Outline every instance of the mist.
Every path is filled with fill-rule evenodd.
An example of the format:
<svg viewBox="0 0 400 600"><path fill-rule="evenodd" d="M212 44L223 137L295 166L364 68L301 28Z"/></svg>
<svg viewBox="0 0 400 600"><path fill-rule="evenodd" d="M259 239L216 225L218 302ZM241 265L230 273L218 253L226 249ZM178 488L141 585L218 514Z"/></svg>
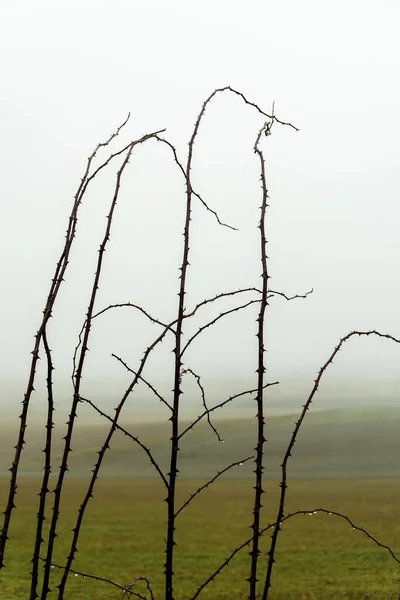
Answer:
<svg viewBox="0 0 400 600"><path fill-rule="evenodd" d="M316 1L268 3L256 1L249 7L230 3L140 2L100 1L57 3L47 1L3 3L1 19L2 87L1 179L0 266L2 281L0 398L4 414L17 415L26 386L32 349L51 278L62 247L70 208L89 154L131 114L130 121L112 145L113 150L146 133L163 128L184 162L194 122L206 97L216 88L230 84L268 112L274 103L276 115L299 129L276 125L271 136L263 141L269 194L268 249L271 288L292 295L314 291L304 299L271 298L266 318L267 378L280 383L265 396L270 412L288 412L303 404L315 378L341 337L353 330L378 330L400 338L398 308L400 304L399 175L400 92L396 76L400 63L398 28L400 6L390 2L338 2L331 11ZM192 178L197 191L232 229L221 227L199 202L194 205L187 301L188 310L207 297L236 288L259 287L261 268L257 230L261 195L258 164L253 151L256 136L265 119L235 96L223 93L209 106L196 143ZM185 199L184 181L166 148L152 141L135 150L123 181L96 305L98 311L112 303L134 302L162 321L170 322L176 317ZM81 209L77 237L48 333L54 355L56 404L61 417L68 411L71 395L72 358L87 308L97 255L118 167L115 163L93 183ZM318 408L347 405L385 405L398 402L400 346L383 339L349 340L327 373L314 406ZM257 348L256 331L257 305L252 305L206 331L184 360L201 375L211 404L241 390L256 388ZM132 378L111 355L116 354L134 368L160 329L129 308L109 312L94 321L82 392L109 410L116 405ZM168 338L152 355L145 374L163 395L172 390L173 338ZM165 413L143 384L135 392L126 410L142 421ZM183 330L189 336L220 311L236 306L232 298L206 309ZM194 380L184 380L183 413L197 411L202 402ZM30 407L39 416L47 404L43 363ZM255 404L245 400L232 405L232 415L254 414ZM82 415L90 419L90 410L81 406Z"/></svg>

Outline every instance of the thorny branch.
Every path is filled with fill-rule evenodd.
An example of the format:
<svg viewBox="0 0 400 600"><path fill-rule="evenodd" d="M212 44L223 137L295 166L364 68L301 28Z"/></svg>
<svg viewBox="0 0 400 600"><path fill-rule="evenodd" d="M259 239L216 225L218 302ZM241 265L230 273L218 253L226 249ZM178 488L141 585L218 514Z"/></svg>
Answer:
<svg viewBox="0 0 400 600"><path fill-rule="evenodd" d="M145 577L136 577L131 583L128 587L123 593L121 597L121 600L125 598L127 594L132 594L138 597L138 593L132 592L132 588L135 586L138 581L144 581L146 584L147 589L150 595L150 600L154 600L154 595L150 586L149 580ZM143 597L139 595L141 598Z"/></svg>
<svg viewBox="0 0 400 600"><path fill-rule="evenodd" d="M39 575L39 560L41 544L43 543L43 529L45 518L45 509L47 494L50 492L48 488L51 470L52 430L54 426L53 420L54 408L53 385L53 373L54 367L53 365L51 351L48 344L46 328L43 333L43 344L45 351L47 363L47 411L46 438L45 447L43 451L45 456L44 465L44 470L41 488L39 495L40 499L37 515L37 519L36 536L32 560L30 600L35 600L38 596L37 592Z"/></svg>
<svg viewBox="0 0 400 600"><path fill-rule="evenodd" d="M245 395L251 394L257 392L257 388L244 391L231 396L229 398L205 411L200 415L182 431L179 435L179 439L183 437L187 432L194 428L194 426L210 413L217 409L222 408L227 404L236 399ZM280 384L277 382L271 382L273 383L268 383L264 385L264 389L271 386Z"/></svg>
<svg viewBox="0 0 400 600"><path fill-rule="evenodd" d="M185 352L191 343L206 329L210 327L226 316L233 313L237 312L253 304L261 302L258 298L257 300L251 300L244 304L225 311L221 313L216 317L204 325L200 327L196 333L188 339L181 352L181 359Z"/></svg>
<svg viewBox="0 0 400 600"><path fill-rule="evenodd" d="M15 506L15 498L17 491L17 477L20 460L25 441L24 437L27 425L27 420L30 401L33 392L40 347L48 322L51 317L60 287L64 279L69 261L71 249L76 232L79 208L89 182L95 175L89 176L92 163L99 149L108 146L126 124L130 117L129 113L127 118L107 140L98 144L92 154L88 157L84 174L76 192L68 222L64 245L53 276L44 309L42 321L36 334L29 374L27 387L25 392L20 420L20 425L14 458L12 464L8 498L4 516L3 526L0 535L0 569L4 567L4 557L12 511Z"/></svg>
<svg viewBox="0 0 400 600"><path fill-rule="evenodd" d="M167 408L171 411L173 410L171 406L161 395L151 383L145 379L142 375L138 375L139 380L143 382L154 394L163 404L167 406ZM125 361L113 353L114 354L110 355L123 365L127 371L136 376L138 372L136 372L129 367Z"/></svg>
<svg viewBox="0 0 400 600"><path fill-rule="evenodd" d="M258 134L254 146L254 151L260 162L262 199L259 224L260 238L260 257L262 270L261 274L262 280L262 292L259 313L257 320L258 324L257 336L258 344L257 389L256 401L257 405L257 438L255 464L255 487L252 528L253 532L252 549L250 553L251 559L249 582L249 600L256 600L257 572L259 554L260 520L262 506L261 501L263 491L263 448L266 441L264 433L265 422L264 415L264 400L265 352L264 340L265 336L265 317L268 304L268 283L269 277L266 250L266 220L268 196L264 155L259 146L260 139L262 134L270 135L273 122L273 115L270 122L265 124Z"/></svg>
<svg viewBox="0 0 400 600"><path fill-rule="evenodd" d="M219 225L228 228L232 230L237 231L238 229L226 223L222 222L217 212L210 207L200 195L195 191L190 183L191 194L199 199L201 203L206 209L206 210L213 214ZM186 173L184 168L181 162L179 161L176 149L168 140L159 136L155 136L158 141L165 144L172 150L175 162L186 179Z"/></svg>
<svg viewBox="0 0 400 600"><path fill-rule="evenodd" d="M68 457L71 450L71 442L76 416L76 410L78 405L84 364L88 348L88 343L94 311L95 302L100 280L104 255L110 236L113 217L119 194L122 176L135 147L145 142L161 131L157 131L146 135L130 143L121 166L117 173L113 198L111 202L104 236L99 249L97 265L85 321L85 325L79 357L74 379L73 399L68 424L60 470L54 494L53 513L50 526L47 554L44 572L41 600L45 600L49 591L50 567L54 544L62 490L65 474L68 469ZM83 514L80 513L74 535L70 555L68 556L66 568L63 573L61 582L59 586L59 600L63 598L64 591L69 571L76 549L76 544L79 534ZM88 499L92 494L91 489Z"/></svg>
<svg viewBox="0 0 400 600"><path fill-rule="evenodd" d="M210 418L210 412L207 405L205 395L205 391L203 385L202 385L200 376L196 373L190 368L184 368L181 372L182 377L185 373L190 373L195 379L200 391L202 399L203 406L207 414L207 420L210 427L217 437L218 441L223 442L224 440L220 436L219 432L213 424Z"/></svg>
<svg viewBox="0 0 400 600"><path fill-rule="evenodd" d="M313 293L313 289L312 289L307 292L303 294L298 294L291 296L289 296L282 292L270 289L269 292L268 299L273 297L274 296L278 295L289 301L296 299L302 299L306 298L311 294Z"/></svg>
<svg viewBox="0 0 400 600"><path fill-rule="evenodd" d="M352 528L354 530L361 532L378 546L387 550L392 557L396 562L400 563L400 558L394 553L390 547L380 542L365 529L355 524L350 518L343 514L336 511L330 510L323 508L315 508L317 509L305 510L299 510L282 517L279 523L279 525L293 517L301 515L307 515L312 516L313 514L322 513L335 516L347 522ZM252 536L231 552L231 553L224 561L197 589L195 593L189 600L195 600L207 585L213 581L238 553L252 542L254 536ZM278 528L277 526L278 522L275 522L268 525L260 530L260 535L271 529L274 530Z"/></svg>
<svg viewBox="0 0 400 600"><path fill-rule="evenodd" d="M120 425L121 424L115 423L115 428L122 432L126 436L133 440L137 444L144 450L148 457L150 462L154 467L157 471L161 478L165 486L168 488L168 483L161 469L156 461L153 456L150 449L146 445L142 443L138 437L130 433L127 429ZM89 399L80 396L79 398L80 402L86 403L93 407L96 412L108 420L112 423L114 423L114 419L107 414L98 407L94 402Z"/></svg>
<svg viewBox="0 0 400 600"><path fill-rule="evenodd" d="M227 466L222 471L218 471L216 475L212 478L205 484L199 488L192 494L190 496L176 512L174 517L177 517L182 510L189 505L192 500L205 489L213 483L221 476L229 470L236 466L242 466L246 462L255 457L251 456L240 461L234 462Z"/></svg>
<svg viewBox="0 0 400 600"><path fill-rule="evenodd" d="M124 593L130 596L134 596L140 600L149 600L141 595L129 589L132 585L131 583L128 587L119 584L110 579L99 576L94 575L71 569L70 568L71 573L76 576L80 576L85 579L91 579L108 584L119 589ZM50 568L55 568L64 570L65 566L60 565L52 563ZM45 562L45 558L41 558L42 561Z"/></svg>
<svg viewBox="0 0 400 600"><path fill-rule="evenodd" d="M369 331L352 331L342 338L331 354L328 359L320 369L311 391L300 415L286 450L281 467L282 476L280 485L281 489L279 505L276 522L280 524L284 513L287 485L287 464L292 452L300 428L309 409L324 374L328 367L332 364L334 359L345 343L351 338L355 336L364 337L375 336L387 339L400 344L400 339L390 335L381 333L375 330ZM271 586L271 579L277 541L280 529L279 525L274 530L271 539L270 549L268 553L268 562L263 593L262 600L266 600Z"/></svg>

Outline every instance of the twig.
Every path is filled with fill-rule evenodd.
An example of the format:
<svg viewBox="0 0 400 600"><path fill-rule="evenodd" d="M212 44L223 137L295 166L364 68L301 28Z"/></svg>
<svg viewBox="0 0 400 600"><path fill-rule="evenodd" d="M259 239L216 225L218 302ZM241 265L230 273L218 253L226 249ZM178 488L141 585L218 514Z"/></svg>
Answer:
<svg viewBox="0 0 400 600"><path fill-rule="evenodd" d="M193 428L198 423L206 416L213 411L223 407L230 402L242 396L250 394L257 392L257 388L252 389L241 392L229 397L229 398L205 411L190 423L179 435L179 439L180 439ZM273 383L268 383L264 385L264 389L271 386L280 384L277 382L271 382Z"/></svg>
<svg viewBox="0 0 400 600"><path fill-rule="evenodd" d="M53 276L43 312L43 319L36 334L27 386L24 396L22 411L20 417L20 425L14 458L12 463L10 484L7 504L4 514L3 526L0 535L0 570L4 565L4 557L12 511L15 506L15 498L17 491L17 476L21 455L25 441L24 437L27 425L28 412L31 396L34 390L34 385L37 363L39 359L39 350L41 341L54 307L60 287L64 279L74 238L76 233L78 212L80 206L92 163L99 149L108 145L119 133L129 119L129 115L123 124L104 142L99 143L88 158L84 174L76 192L68 223L65 242Z"/></svg>
<svg viewBox="0 0 400 600"><path fill-rule="evenodd" d="M269 298L278 295L289 301L296 299L302 299L306 298L311 294L314 292L313 288L307 292L303 294L298 294L291 296L289 296L282 292L274 290L269 289L269 294L270 294Z"/></svg>
<svg viewBox="0 0 400 600"><path fill-rule="evenodd" d="M314 384L297 422L285 453L281 467L282 476L280 485L281 489L279 505L276 522L279 524L282 520L284 512L287 484L287 464L292 452L300 428L308 410L318 389L319 384L326 370L331 364L343 345L351 338L355 336L376 336L400 343L400 339L394 337L388 334L383 334L375 330L368 331L353 331L341 338L338 344L325 363L320 369L316 378ZM268 562L263 593L262 600L268 599L268 593L271 586L271 578L278 535L280 529L278 524L271 537L271 542L270 549L268 553Z"/></svg>
<svg viewBox="0 0 400 600"><path fill-rule="evenodd" d="M137 596L136 592L132 592L132 589L135 584L139 581L144 581L146 584L147 590L149 591L150 597L151 600L154 600L154 595L150 586L149 580L145 577L136 577L131 583L128 587L123 593L121 597L121 600L125 598L126 594L130 593L135 595ZM139 595L141 599L143 597Z"/></svg>
<svg viewBox="0 0 400 600"><path fill-rule="evenodd" d="M279 523L279 525L291 518L295 516L304 515L312 515L318 513L323 513L329 515L333 515L346 521L353 529L361 532L378 546L387 550L396 562L400 563L400 559L393 552L390 547L380 542L373 536L363 528L354 524L354 522L345 515L338 512L329 510L322 508L318 508L310 510L299 510L282 517ZM231 561L238 553L252 542L253 536L252 536L231 552L231 553L217 569L210 575L196 591L190 600L195 600L206 586L218 576L221 572ZM260 535L271 529L278 529L277 522L268 525L260 531Z"/></svg>
<svg viewBox="0 0 400 600"><path fill-rule="evenodd" d="M265 440L264 429L265 425L264 414L264 375L266 370L264 359L265 347L264 342L265 334L264 330L266 309L268 305L268 283L269 277L266 250L266 220L268 193L267 189L265 163L264 155L260 149L259 144L262 133L270 134L273 122L273 115L270 121L258 133L254 146L254 151L258 158L260 163L262 198L260 210L260 219L258 227L260 231L260 250L262 286L262 292L259 313L257 320L258 324L257 337L258 343L257 392L256 400L257 404L257 438L255 464L255 476L253 516L253 521L251 525L253 532L252 548L250 553L251 559L249 580L249 600L256 600L256 594L258 558L260 553L259 547L260 527L261 499L263 492L263 451Z"/></svg>
<svg viewBox="0 0 400 600"><path fill-rule="evenodd" d="M184 318L189 318L195 315L198 310L202 307L219 299L232 296L243 293L247 292L254 291L260 294L263 292L259 289L254 287L248 287L250 288L245 288L227 292L220 293L210 298L204 300L200 302L189 312L185 313Z"/></svg>
<svg viewBox="0 0 400 600"><path fill-rule="evenodd" d="M50 526L47 557L47 561L45 565L41 600L45 600L48 592L49 570L54 545L61 495L65 474L68 469L67 461L71 448L71 440L76 416L76 411L79 399L83 368L88 348L88 342L91 329L92 316L94 313L94 309L106 247L110 238L113 217L119 194L122 175L128 163L135 146L143 143L159 132L157 131L143 136L130 144L116 178L114 193L110 206L105 233L100 246L96 270L86 317L86 324L82 340L82 345L74 380L74 394L68 424L60 470L55 490L53 509L53 513ZM76 542L79 535L80 522L74 533L71 550L59 588L59 600L62 600L69 571L76 549Z"/></svg>
<svg viewBox="0 0 400 600"><path fill-rule="evenodd" d="M181 359L189 346L204 330L218 322L221 319L228 315L239 311L253 304L261 302L258 298L258 300L251 300L244 304L225 311L221 313L216 317L204 325L200 327L194 335L190 337L183 348L181 352Z"/></svg>
<svg viewBox="0 0 400 600"><path fill-rule="evenodd" d="M148 600L144 596L132 591L128 588L131 586L126 587L117 583L110 579L90 574L72 569L69 571L76 576L81 576L82 578L86 578L91 579L105 583L106 583L119 589L125 593L126 592L136 597L140 600ZM65 566L60 565L52 563L50 568L55 568L64 570ZM45 559L41 558L42 561L45 562Z"/></svg>
<svg viewBox="0 0 400 600"><path fill-rule="evenodd" d="M54 409L53 386L53 378L52 374L54 369L52 360L51 351L48 344L46 328L43 333L43 343L45 351L47 363L47 411L46 438L45 447L43 451L45 456L44 463L44 470L41 488L39 495L40 499L37 515L37 520L36 535L32 561L30 600L34 600L39 597L37 591L38 585L38 578L40 551L41 544L43 543L43 527L45 519L45 508L47 495L49 491L48 487L51 471L52 430L54 426L53 419Z"/></svg>
<svg viewBox="0 0 400 600"><path fill-rule="evenodd" d="M246 462L255 457L251 456L239 461L235 462L226 467L222 471L218 471L216 475L205 484L199 488L192 494L190 496L176 512L174 517L177 517L182 510L190 504L190 503L196 496L213 483L221 476L225 473L232 468L236 466L242 466Z"/></svg>
<svg viewBox="0 0 400 600"><path fill-rule="evenodd" d="M143 449L146 453L151 463L157 471L166 487L168 488L168 483L161 469L158 464L155 460L150 449L146 445L142 443L138 437L132 434L122 426L116 422L115 427L125 435L131 439ZM112 423L114 423L114 419L99 408L94 402L89 399L80 396L79 400L88 404L94 408L100 415L108 420Z"/></svg>
<svg viewBox="0 0 400 600"><path fill-rule="evenodd" d="M221 437L218 431L212 422L210 418L210 413L206 401L204 388L201 382L201 379L199 375L195 373L192 369L188 368L184 368L181 373L182 376L186 373L190 373L195 379L200 391L202 399L203 406L207 414L207 419L210 427L217 437L218 441L222 442L224 441Z"/></svg>
<svg viewBox="0 0 400 600"><path fill-rule="evenodd" d="M120 402L115 409L115 415L104 443L99 453L98 459L94 467L92 476L89 484L88 489L82 504L79 509L78 516L74 530L74 536L71 551L68 560L72 561L75 553L77 549L76 545L82 523L84 512L89 501L92 496L95 485L102 462L112 437L115 431L118 427L118 421L122 410L128 397L139 380L148 358L153 349L163 340L169 329L165 328L161 333L146 350L141 360L137 373L132 381L129 385Z"/></svg>
<svg viewBox="0 0 400 600"><path fill-rule="evenodd" d="M191 187L191 191L192 195L198 198L203 206L207 209L206 210L213 214L219 225L230 229L236 231L239 229L226 223L222 222L217 212L209 207L209 206L199 194ZM164 138L158 137L160 136L155 136L158 141L165 144L172 150L175 161L185 178L186 180L186 173L184 168L181 162L179 161L176 149L173 144Z"/></svg>
<svg viewBox="0 0 400 600"><path fill-rule="evenodd" d="M146 380L142 375L138 375L138 377L156 396L163 404L167 406L167 408L171 411L173 410L171 406L160 394L150 382ZM121 363L127 371L136 376L137 372L131 369L123 359L113 353L111 356ZM169 328L168 324L164 327Z"/></svg>

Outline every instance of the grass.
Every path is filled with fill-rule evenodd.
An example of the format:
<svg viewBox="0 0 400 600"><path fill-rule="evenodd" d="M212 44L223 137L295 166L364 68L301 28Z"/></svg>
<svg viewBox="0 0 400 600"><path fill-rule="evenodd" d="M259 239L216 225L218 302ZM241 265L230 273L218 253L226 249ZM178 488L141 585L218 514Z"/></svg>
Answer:
<svg viewBox="0 0 400 600"><path fill-rule="evenodd" d="M298 477L310 478L329 477L400 476L399 449L400 409L396 407L362 409L346 409L310 412L302 427L290 465L291 475ZM233 462L254 454L255 436L254 418L216 420L221 436L227 441L222 445L204 421L181 440L180 469L182 477L211 477L216 471ZM119 476L152 477L155 473L144 452L121 433L115 433L102 466L102 476ZM96 453L104 440L108 425L104 424L90 426L78 421L73 440L73 451L69 463L73 476L87 476L96 459ZM277 478L282 456L297 417L292 415L269 418L267 423L266 474ZM156 459L164 470L168 470L168 440L170 436L169 423L127 423L127 429L149 445ZM26 433L27 449L22 455L21 472L32 475L41 473L43 457L44 429L30 425ZM0 474L6 475L12 461L15 431L0 426ZM55 464L59 464L65 426L55 428L54 458ZM242 468L230 471L230 475L237 477L252 477L252 464L247 462Z"/></svg>
<svg viewBox="0 0 400 600"><path fill-rule="evenodd" d="M284 525L277 555L271 600L367 600L398 600L400 592L400 565L394 561L386 550L379 548L363 535L333 516L309 515L293 518ZM150 579L157 600L164 594L162 575L165 520L165 491L156 479L122 479L104 478L98 482L95 495L87 511L74 569L107 577L123 585L129 584L134 577L146 575ZM199 585L235 547L248 537L251 517L251 484L249 479L218 480L178 516L176 558L176 600L189 599ZM354 521L400 554L400 517L399 512L400 482L397 478L315 479L309 480L296 480L290 483L287 511L323 507L345 513ZM0 593L1 600L25 600L28 596L29 572L35 525L34 519L39 479L22 478L12 525L5 569L1 572ZM245 548L199 598L210 600L243 600L247 599L248 556ZM64 563L75 515L85 489L85 479L69 479L61 509L59 536L56 546L55 562ZM106 584L71 575L65 596L69 600L118 600L121 596L120 591ZM276 481L270 480L266 488L264 523L274 520L278 486ZM201 483L184 478L180 483L178 497L180 503ZM4 477L0 481L0 500L4 503L7 481ZM57 585L60 572L53 568L52 588ZM261 560L265 565L266 537Z"/></svg>

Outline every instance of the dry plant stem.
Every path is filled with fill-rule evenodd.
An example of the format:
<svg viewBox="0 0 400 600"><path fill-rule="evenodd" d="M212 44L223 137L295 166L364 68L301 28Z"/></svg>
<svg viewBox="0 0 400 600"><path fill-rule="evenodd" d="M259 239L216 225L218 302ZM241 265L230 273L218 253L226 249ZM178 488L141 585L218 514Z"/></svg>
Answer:
<svg viewBox="0 0 400 600"><path fill-rule="evenodd" d="M49 540L42 599L44 600L47 594L49 575L49 565L52 555L62 487L65 474L68 469L67 462L71 447L71 441L76 415L76 411L80 396L80 389L84 364L88 348L88 342L92 323L92 319L102 268L105 251L110 235L114 213L118 198L121 184L121 179L135 146L151 139L154 133L146 135L130 144L120 168L117 173L115 188L107 220L106 230L100 247L94 280L87 312L78 363L74 379L74 393L71 411L67 427L67 431L59 477L56 485L52 520L49 535ZM67 559L67 563L59 586L59 600L63 598L64 591L69 572L76 550L76 546L86 505L93 492L95 477L89 486L88 492L84 502L80 508L77 522L75 528L70 553ZM100 453L99 459L108 446L108 440Z"/></svg>
<svg viewBox="0 0 400 600"><path fill-rule="evenodd" d="M48 485L51 472L51 457L52 437L54 406L52 373L54 369L52 361L51 351L48 344L46 329L43 333L43 343L45 351L47 363L47 402L48 400L46 431L46 438L45 447L43 451L45 456L44 472L41 487L39 505L37 516L37 521L36 536L32 561L30 600L35 600L38 596L37 590L38 586L38 574L39 568L40 548L43 541L43 526L45 518L45 513L46 497L49 492Z"/></svg>
<svg viewBox="0 0 400 600"><path fill-rule="evenodd" d="M92 320L100 316L113 309L126 307L135 308L147 317L152 323L157 324L165 328L166 327L170 329L173 334L176 332L173 330L171 325L168 325L151 316L147 311L140 306L129 302L124 303L113 304L108 306L103 309L92 315ZM73 366L72 381L74 381L74 377L76 372L77 366L77 361L78 353L82 343L82 337L86 327L86 320L85 320L79 333L77 346L75 348L73 356Z"/></svg>
<svg viewBox="0 0 400 600"><path fill-rule="evenodd" d="M131 583L128 587L123 593L121 597L121 600L125 598L127 594L132 594L141 598L145 598L142 596L132 591L133 586L139 581L144 581L146 584L147 589L150 595L150 600L154 600L154 595L150 586L149 580L145 577L136 577Z"/></svg>
<svg viewBox="0 0 400 600"><path fill-rule="evenodd" d="M272 298L276 295L280 296L289 301L296 299L304 299L308 297L309 295L313 293L313 289L312 289L307 292L303 294L298 294L291 296L286 295L282 292L270 289L268 299Z"/></svg>
<svg viewBox="0 0 400 600"><path fill-rule="evenodd" d="M188 506L194 498L213 483L220 477L229 470L236 466L242 466L246 462L254 458L255 457L251 456L240 461L234 462L226 467L221 471L217 472L217 474L205 484L199 488L192 494L190 496L176 512L174 517L176 518L182 510Z"/></svg>
<svg viewBox="0 0 400 600"><path fill-rule="evenodd" d="M139 380L143 382L166 407L172 412L172 407L161 395L150 382L146 380L142 375L138 375ZM127 371L136 376L137 372L133 370L128 366L126 362L119 357L113 353L114 354L110 355L123 365Z"/></svg>
<svg viewBox="0 0 400 600"><path fill-rule="evenodd" d="M165 600L174 600L173 591L173 556L175 543L174 539L175 525L175 489L178 470L177 465L179 434L179 408L181 391L182 356L187 347L199 333L194 335L182 351L182 327L184 318L187 268L189 264L188 260L189 250L192 193L191 172L194 145L203 116L210 101L220 92L229 91L239 96L248 104L254 107L262 114L270 118L275 119L261 110L257 105L247 100L244 95L229 86L222 88L216 89L204 102L197 118L189 144L188 157L185 171L186 179L186 211L184 233L184 244L181 268L179 298L174 352L175 356L173 399L173 412L171 417L172 425L169 483L169 492L166 500L168 509L165 573Z"/></svg>
<svg viewBox="0 0 400 600"><path fill-rule="evenodd" d="M91 579L108 584L121 590L122 592L127 593L131 596L132 595L142 600L148 600L139 594L128 589L132 586L128 586L128 587L118 584L112 580L102 577L71 569L71 573L77 576L81 576L82 578L86 578ZM65 566L60 565L52 563L50 567L64 570ZM42 561L45 562L45 559L41 558Z"/></svg>
<svg viewBox="0 0 400 600"><path fill-rule="evenodd" d="M76 232L78 212L84 192L88 184L90 168L99 149L107 146L119 133L129 119L129 114L124 123L110 136L106 142L99 143L92 154L88 158L85 171L77 190L69 218L65 242L53 276L44 309L42 321L36 334L27 386L24 396L22 411L20 418L20 425L14 458L11 469L11 477L7 504L4 514L4 520L0 535L0 570L4 565L4 557L12 511L15 506L15 497L17 489L17 476L21 454L25 443L24 437L26 428L29 405L33 391L40 346L48 322L51 317L55 302L68 265L70 252Z"/></svg>
<svg viewBox="0 0 400 600"><path fill-rule="evenodd" d="M157 345L162 341L169 330L167 326L155 340L146 350L142 358L136 375L128 387L119 404L115 409L115 415L104 443L101 449L98 453L99 457L93 470L93 474L91 478L87 492L78 512L78 517L74 531L74 536L68 561L65 569L71 570L69 566L73 560L73 556L77 550L76 545L85 510L88 502L93 495L93 491L104 456L108 448L112 437L118 426L118 422L120 414L127 399L138 382L150 354Z"/></svg>
<svg viewBox="0 0 400 600"><path fill-rule="evenodd" d="M211 209L201 196L194 190L191 185L191 191L192 195L198 198L203 206L207 209L206 210L212 213L216 219L219 225L237 231L238 229L226 223L222 222L218 214L215 210ZM155 136L158 141L165 144L172 150L175 162L186 179L186 173L184 168L181 162L179 161L176 149L167 139L159 137L160 136Z"/></svg>
<svg viewBox="0 0 400 600"><path fill-rule="evenodd" d="M319 386L321 380L328 367L332 364L334 359L345 343L351 338L355 336L376 336L390 340L400 344L400 339L390 335L381 333L375 330L369 331L353 331L349 333L341 339L328 359L320 369L309 396L297 421L293 432L285 453L281 467L282 476L280 485L281 489L279 506L276 521L276 526L271 537L270 549L268 553L268 562L262 599L266 600L271 586L271 579L277 541L280 529L280 524L284 519L284 513L287 485L287 464L292 452L300 428L308 411Z"/></svg>
<svg viewBox="0 0 400 600"><path fill-rule="evenodd" d="M42 590L42 600L45 600L49 591L50 567L56 533L56 529L59 512L59 508L63 483L66 471L68 470L68 457L71 450L71 442L75 419L77 415L76 411L79 400L80 388L84 363L88 347L88 342L91 326L91 320L100 279L102 264L106 247L110 234L113 214L118 196L121 176L133 149L132 144L127 153L122 166L118 172L116 186L107 221L106 231L100 248L94 280L86 318L80 355L75 377L74 386L74 394L72 404L71 411L67 425L64 448L59 475L54 493L53 511L49 533L49 537Z"/></svg>
<svg viewBox="0 0 400 600"><path fill-rule="evenodd" d="M154 467L158 473L164 484L168 489L168 483L163 473L158 464L155 460L150 449L146 445L142 443L138 437L132 434L119 424L115 422L115 428L122 432L126 436L131 439L144 450L148 457L150 462ZM89 399L80 396L80 401L89 404L99 414L114 424L114 419L107 414L103 411L93 402Z"/></svg>
<svg viewBox="0 0 400 600"><path fill-rule="evenodd" d="M256 600L257 574L258 559L260 552L259 548L260 526L260 514L262 506L261 500L263 492L263 450L265 441L264 432L265 421L264 416L264 378L265 372L264 355L265 351L264 340L264 333L265 315L268 303L268 270L266 250L266 222L267 202L268 198L264 156L259 147L260 138L263 132L268 132L264 126L259 132L254 147L254 151L260 160L262 197L259 226L260 236L260 253L262 269L262 291L259 314L257 319L258 325L257 337L258 341L257 391L256 401L257 405L257 439L255 463L255 489L253 513L253 522L251 526L253 533L252 549L250 553L251 559L249 581L249 600Z"/></svg>
<svg viewBox="0 0 400 600"><path fill-rule="evenodd" d="M200 415L188 426L179 434L179 439L189 432L197 424L205 417L206 417L212 412L218 409L223 407L230 402L240 397L257 392L257 388L252 389L244 391L236 394L230 397L224 401L216 405L205 411ZM264 389L271 386L280 384L277 382L271 382L273 383L268 383L264 385Z"/></svg>
<svg viewBox="0 0 400 600"><path fill-rule="evenodd" d="M168 325L153 317L144 309L140 306L127 301L126 303L122 303L110 305L103 309L97 313L92 317L93 319L103 314L109 310L117 308L129 307L134 308L138 310L144 314L152 323L157 324L163 327L170 327L173 334L175 334L170 325Z"/></svg>
<svg viewBox="0 0 400 600"><path fill-rule="evenodd" d="M365 529L357 525L347 516L339 512L322 508L316 508L309 510L299 510L282 517L280 524L295 516L308 515L310 516L319 513L335 516L347 522L352 528L354 530L361 532L378 546L387 550L393 559L400 564L400 558L396 556L392 549L387 545L380 542ZM196 593L189 600L195 600L207 585L213 581L238 553L252 542L253 537L251 537L234 549L228 557L224 561L203 583L196 591ZM272 523L261 529L260 534L262 534L271 529L276 530L276 523Z"/></svg>
<svg viewBox="0 0 400 600"><path fill-rule="evenodd" d="M181 391L181 374L182 362L181 357L182 329L184 317L185 305L186 276L188 267L192 194L190 179L190 174L194 142L201 117L199 117L190 141L186 172L186 212L184 230L184 243L181 267L179 297L175 338L175 348L173 396L171 422L171 443L168 492L166 500L167 504L167 522L165 574L165 600L174 600L173 591L173 556L175 543L174 539L175 527L175 493L177 473L179 423L179 407Z"/></svg>
<svg viewBox="0 0 400 600"><path fill-rule="evenodd" d="M218 441L222 442L224 441L221 437L218 431L211 421L210 416L210 412L206 402L205 390L201 382L201 377L190 368L186 368L182 370L182 375L186 373L190 373L195 379L200 391L202 399L203 406L207 415L207 420L210 427L217 437Z"/></svg>
<svg viewBox="0 0 400 600"><path fill-rule="evenodd" d="M227 315L232 314L248 307L256 303L260 303L260 299L252 300L244 304L225 311L221 313L216 317L204 325L200 327L196 333L190 338L188 340L183 348L181 352L181 358L182 358L187 349L194 340L206 329L212 326Z"/></svg>

